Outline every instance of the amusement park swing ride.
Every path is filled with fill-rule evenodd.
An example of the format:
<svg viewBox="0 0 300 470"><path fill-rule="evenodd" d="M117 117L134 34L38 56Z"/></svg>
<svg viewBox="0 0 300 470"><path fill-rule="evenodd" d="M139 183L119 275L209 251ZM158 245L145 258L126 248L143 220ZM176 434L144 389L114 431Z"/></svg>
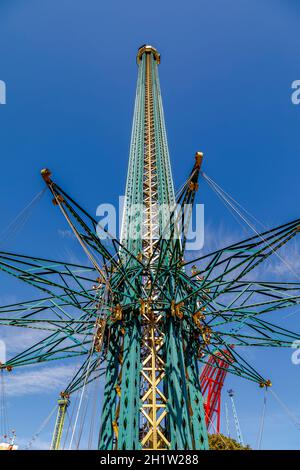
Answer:
<svg viewBox="0 0 300 470"><path fill-rule="evenodd" d="M14 328L36 328L45 331L45 338L1 364L1 374L8 372L14 373L18 367L55 360L80 359L81 365L60 395L51 449L60 449L68 407L75 391L81 393L101 376L104 383L101 418L97 424L99 435L98 448L103 450L150 449L197 450L208 449L208 426L216 418L216 430L220 429L220 396L226 373L249 379L265 389L271 386L270 380L259 373L241 356L240 347L289 347L300 335L267 321L268 314L277 310L294 307L300 303L300 282L280 282L252 279L256 268L297 235L300 230L300 218L260 233L255 230L251 237L190 260L186 255L186 235L191 215L190 208L177 215L176 205L189 208L193 206L201 178L239 214L240 206L202 171L203 153L196 152L193 167L183 187L175 195L169 155L158 72L161 56L154 47L145 44L137 52L138 75L121 236L119 240L112 237L105 244L97 235L98 222L55 182L49 169L42 169L42 177L52 196L53 204L62 214L87 259L85 265L0 251L0 270L36 289L41 294L34 299L0 307L0 324ZM173 209L166 215L156 209L166 204ZM131 208L139 204L143 209L133 215Z"/></svg>

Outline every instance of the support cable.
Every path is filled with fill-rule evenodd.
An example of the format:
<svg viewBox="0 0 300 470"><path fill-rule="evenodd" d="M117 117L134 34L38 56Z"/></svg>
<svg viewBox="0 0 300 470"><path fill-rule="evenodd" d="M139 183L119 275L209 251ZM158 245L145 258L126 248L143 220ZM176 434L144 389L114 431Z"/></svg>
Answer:
<svg viewBox="0 0 300 470"><path fill-rule="evenodd" d="M71 450L73 442L77 424L81 407L82 405L83 398L89 374L89 370L94 349L96 338L96 334L94 334L93 342L90 351L88 359L87 367L84 381L80 396L77 412L73 429L69 446L69 450ZM105 299L105 293L107 290L108 286L108 282L107 280L105 287L104 296L103 294L103 299Z"/></svg>
<svg viewBox="0 0 300 470"><path fill-rule="evenodd" d="M290 419L293 423L297 430L300 431L300 422L296 415L291 411L288 407L279 397L274 391L275 390L270 389L270 391L283 410L284 410L286 414Z"/></svg>
<svg viewBox="0 0 300 470"><path fill-rule="evenodd" d="M79 450L79 446L81 441L82 436L85 423L88 410L89 400L88 401L89 395L86 395L85 399L86 399L85 407L81 417L81 420L78 433L78 437L76 446L76 450Z"/></svg>
<svg viewBox="0 0 300 470"><path fill-rule="evenodd" d="M246 218L229 200L225 195L226 193L219 186L217 187L215 182L210 178L202 171L202 175L209 185L215 192L219 194L222 199L227 202L227 203L237 214L254 233L268 246L273 253L277 256L296 277L300 281L300 276L296 273L292 266L283 258L280 255L273 247L268 244L267 240L265 240L263 236L256 230L255 226L250 223ZM256 220L258 220L254 216L250 216ZM249 214L251 214L244 209L243 210ZM242 206L239 204L240 208ZM262 226L261 222L259 222Z"/></svg>
<svg viewBox="0 0 300 470"><path fill-rule="evenodd" d="M257 449L260 450L261 450L262 439L263 435L264 426L265 422L265 418L267 402L267 393L268 387L265 387L265 390L263 404L263 408L260 422L259 435L258 434Z"/></svg>
<svg viewBox="0 0 300 470"><path fill-rule="evenodd" d="M98 398L98 382L96 379L94 383L93 403L93 404L91 412L91 420L89 433L88 442L88 447L89 451L91 449L93 440L95 423L96 414L96 410Z"/></svg>
<svg viewBox="0 0 300 470"><path fill-rule="evenodd" d="M57 407L56 404L49 414L42 423L40 427L39 427L37 431L32 437L28 443L26 447L26 451L27 450L31 449L32 445L37 438L38 438L40 434L47 425L49 422L51 418L56 411L57 409Z"/></svg>
<svg viewBox="0 0 300 470"><path fill-rule="evenodd" d="M212 419L210 417L209 419L210 423L213 428L214 432L214 434L217 434L219 436L223 443L225 447L225 450L230 450L226 443L226 442L222 436L222 434L220 434L217 430L215 425Z"/></svg>
<svg viewBox="0 0 300 470"><path fill-rule="evenodd" d="M36 194L33 198L19 213L7 226L0 234L0 243L2 243L9 239L11 241L12 236L16 235L24 226L28 220L33 210L33 209L42 198L48 188L44 188L43 190Z"/></svg>

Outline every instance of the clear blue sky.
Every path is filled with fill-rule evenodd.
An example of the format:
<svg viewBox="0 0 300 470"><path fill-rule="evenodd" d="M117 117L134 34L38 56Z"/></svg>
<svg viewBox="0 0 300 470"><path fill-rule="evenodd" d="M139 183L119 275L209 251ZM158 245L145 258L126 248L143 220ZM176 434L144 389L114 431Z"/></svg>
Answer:
<svg viewBox="0 0 300 470"><path fill-rule="evenodd" d="M300 78L299 39L300 6L298 0L198 0L153 2L81 0L0 0L0 78L7 84L7 104L0 107L1 197L1 232L43 186L39 171L46 166L52 169L56 181L93 214L101 202L115 203L124 190L137 70L135 63L136 50L141 44L152 43L161 53L160 75L175 185L179 187L190 170L196 149L205 152L204 171L268 226L278 225L300 215L299 196L300 107L291 103L291 82ZM23 229L2 245L2 249L63 259L78 250L62 232L66 226L46 194ZM21 386L9 400L9 413L22 443L26 443L55 404L56 392L52 381L47 390L33 386L29 394L31 368ZM300 415L299 384L300 368L292 365L290 359L291 351L273 351L260 350L246 353L256 367L273 381L274 389L295 413ZM245 440L255 447L262 404L262 393L255 384L228 378L227 386L236 389L236 401ZM274 399L270 396L262 448L299 448L300 434ZM205 205L207 227L221 241L239 234L239 228L214 195L203 183L198 197ZM32 296L23 286L1 275L1 303ZM296 245L286 254L299 272L298 249ZM295 315L284 323L300 332L300 321ZM23 339L19 330L9 343L12 352ZM40 436L40 446L46 445L50 434L50 429ZM64 381L60 378L57 387L59 392ZM56 373L63 375L61 367Z"/></svg>

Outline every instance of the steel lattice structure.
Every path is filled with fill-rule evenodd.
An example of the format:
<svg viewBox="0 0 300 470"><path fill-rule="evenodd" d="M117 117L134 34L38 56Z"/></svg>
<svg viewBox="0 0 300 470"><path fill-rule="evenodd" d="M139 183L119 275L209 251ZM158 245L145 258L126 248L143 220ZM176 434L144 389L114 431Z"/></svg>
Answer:
<svg viewBox="0 0 300 470"><path fill-rule="evenodd" d="M42 296L34 300L0 307L0 325L44 330L48 336L0 366L8 370L24 365L82 356L82 365L62 394L52 448L58 448L69 398L76 390L102 376L105 383L99 442L99 449L208 449L207 432L199 376L199 366L215 356L217 365L220 350L225 369L232 373L266 386L271 384L240 355L238 346L290 346L300 335L270 323L266 318L268 313L285 308L293 307L300 303L300 282L279 283L252 279L252 271L298 233L300 229L300 218L193 260L185 259L186 230L190 213L180 215L180 225L175 207L167 215L157 210L160 205L180 203L182 207L194 204L203 155L197 151L193 168L177 198L174 194L158 74L159 54L152 46L142 46L137 53L138 77L121 241L108 235L109 242L98 237L99 223L52 180L50 170L43 170L42 175L53 196L53 202L61 211L87 257L87 263L82 265L3 252L0 253L0 269L39 290Z"/></svg>

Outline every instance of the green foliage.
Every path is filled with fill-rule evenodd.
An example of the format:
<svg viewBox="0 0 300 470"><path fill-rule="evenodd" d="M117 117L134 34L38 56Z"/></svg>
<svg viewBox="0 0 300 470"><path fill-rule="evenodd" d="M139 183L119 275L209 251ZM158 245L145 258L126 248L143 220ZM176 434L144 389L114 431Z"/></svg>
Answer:
<svg viewBox="0 0 300 470"><path fill-rule="evenodd" d="M237 442L237 441L222 434L211 434L208 436L209 442L209 446L210 450L251 450L251 448L247 445L248 446L243 446Z"/></svg>

